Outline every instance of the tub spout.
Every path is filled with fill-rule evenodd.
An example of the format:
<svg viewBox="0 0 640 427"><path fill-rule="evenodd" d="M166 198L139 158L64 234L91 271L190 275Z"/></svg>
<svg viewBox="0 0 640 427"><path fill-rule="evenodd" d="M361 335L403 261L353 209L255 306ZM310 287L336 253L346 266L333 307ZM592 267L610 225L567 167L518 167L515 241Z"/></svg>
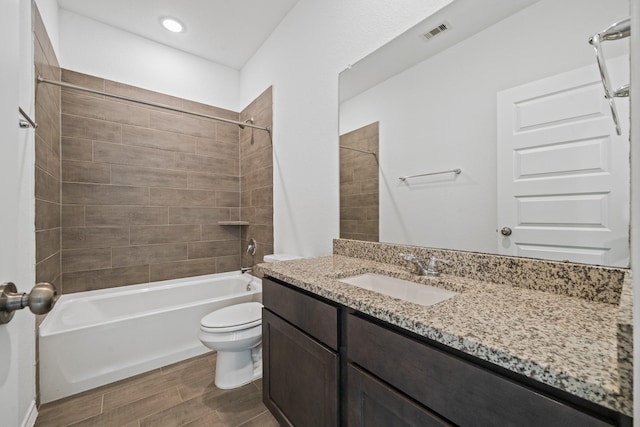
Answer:
<svg viewBox="0 0 640 427"><path fill-rule="evenodd" d="M243 274L249 272L253 272L252 267L241 267L241 273Z"/></svg>

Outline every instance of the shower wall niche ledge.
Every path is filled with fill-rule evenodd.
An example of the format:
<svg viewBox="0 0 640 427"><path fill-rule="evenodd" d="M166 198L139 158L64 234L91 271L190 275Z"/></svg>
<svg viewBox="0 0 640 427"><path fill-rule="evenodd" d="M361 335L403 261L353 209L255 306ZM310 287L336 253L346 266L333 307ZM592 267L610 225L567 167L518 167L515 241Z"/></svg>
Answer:
<svg viewBox="0 0 640 427"><path fill-rule="evenodd" d="M247 221L218 221L217 225L228 226L247 226L251 224Z"/></svg>

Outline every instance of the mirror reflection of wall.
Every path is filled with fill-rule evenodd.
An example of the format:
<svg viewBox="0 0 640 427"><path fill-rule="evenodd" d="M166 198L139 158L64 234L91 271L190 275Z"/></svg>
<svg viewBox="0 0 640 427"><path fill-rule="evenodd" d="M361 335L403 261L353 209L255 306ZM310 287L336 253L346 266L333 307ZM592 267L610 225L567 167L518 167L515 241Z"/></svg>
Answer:
<svg viewBox="0 0 640 427"><path fill-rule="evenodd" d="M340 136L340 238L379 242L379 194L378 141L379 127L377 122L375 122Z"/></svg>
<svg viewBox="0 0 640 427"><path fill-rule="evenodd" d="M628 0L597 1L593 0L540 0L463 40L458 39L447 48L370 88L364 88L349 99L340 98L340 133L344 134L377 120L384 124L380 129L380 241L500 254L497 216L497 93L511 88L587 66L597 71L593 49L587 42L590 36L629 15ZM405 55L437 42L444 45L462 29L453 7L466 1L458 0L421 24L425 31L445 21L451 28L427 42L416 36L414 49L405 49ZM433 179L414 185L404 185L397 177L460 168L464 171L454 179ZM607 45L608 58L629 55L628 39ZM346 93L345 85L362 71L357 63L341 74L341 94ZM628 70L614 82L615 88L628 82ZM606 265L626 266L627 262L623 256ZM628 97L615 101L628 105ZM628 132L628 117L622 128ZM368 61L366 57L361 63L363 68ZM619 190L628 194L628 187ZM623 206L613 209L629 210ZM608 153L603 156L625 154Z"/></svg>

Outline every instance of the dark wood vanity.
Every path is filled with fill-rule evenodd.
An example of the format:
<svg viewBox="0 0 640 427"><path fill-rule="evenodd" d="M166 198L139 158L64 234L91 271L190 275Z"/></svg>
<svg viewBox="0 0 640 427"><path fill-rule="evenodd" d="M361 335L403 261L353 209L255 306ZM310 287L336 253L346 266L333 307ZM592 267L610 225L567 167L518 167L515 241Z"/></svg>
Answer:
<svg viewBox="0 0 640 427"><path fill-rule="evenodd" d="M326 303L269 279L263 278L263 302L266 306L263 310L263 401L282 425L299 426L336 426L340 424L339 401L340 391L339 318L339 307Z"/></svg>
<svg viewBox="0 0 640 427"><path fill-rule="evenodd" d="M273 278L263 278L263 360L264 372L263 401L282 425L291 426L472 426L476 427L487 426L632 426L632 419L621 414L425 338Z"/></svg>

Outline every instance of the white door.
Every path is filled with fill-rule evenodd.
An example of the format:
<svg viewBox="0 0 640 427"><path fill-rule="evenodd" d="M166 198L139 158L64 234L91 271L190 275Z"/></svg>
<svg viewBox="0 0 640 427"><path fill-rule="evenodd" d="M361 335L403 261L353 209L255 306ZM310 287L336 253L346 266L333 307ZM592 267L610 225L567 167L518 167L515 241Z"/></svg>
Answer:
<svg viewBox="0 0 640 427"><path fill-rule="evenodd" d="M498 250L501 254L604 265L627 267L629 262L629 114L628 98L616 99L622 130L620 137L616 133L594 58L594 65L582 68L500 92L498 98ZM629 59L625 56L607 61L612 80L617 87L629 81ZM500 231L504 227L511 229L511 235L504 237Z"/></svg>
<svg viewBox="0 0 640 427"><path fill-rule="evenodd" d="M30 20L31 2L22 0L1 0L0 5L0 199L0 283L11 281L16 284L20 292L29 292L33 286L35 278L33 177L34 173L33 130L18 128L18 105L28 112L33 113L33 97L31 88L33 84L33 54L31 40ZM17 312L11 322L0 326L0 426L17 427L31 424L36 413L34 408L35 386L35 318L28 309Z"/></svg>

